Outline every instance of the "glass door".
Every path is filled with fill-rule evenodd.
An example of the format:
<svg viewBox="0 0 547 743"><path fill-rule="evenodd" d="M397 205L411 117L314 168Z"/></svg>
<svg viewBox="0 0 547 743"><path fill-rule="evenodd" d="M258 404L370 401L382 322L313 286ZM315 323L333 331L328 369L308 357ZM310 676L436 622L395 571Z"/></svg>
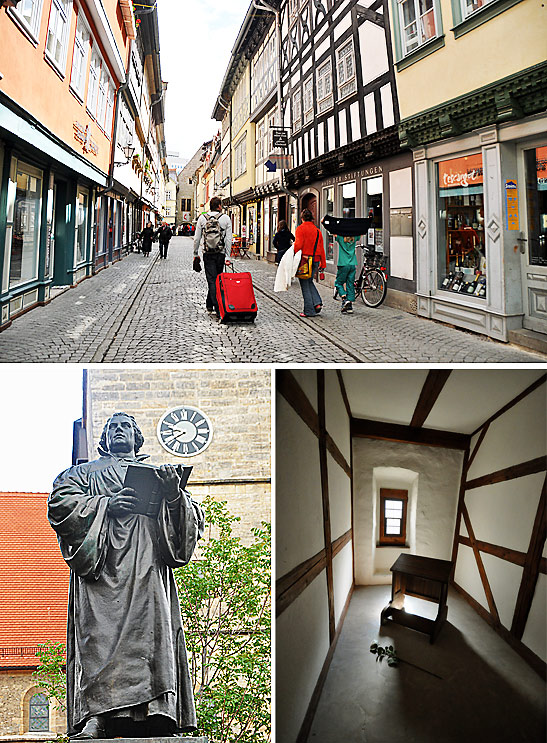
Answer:
<svg viewBox="0 0 547 743"><path fill-rule="evenodd" d="M519 178L523 186L519 195L523 205L518 242L521 254L521 266L524 315L523 326L528 329L540 332L547 333L547 144L537 147L523 150L524 175Z"/></svg>

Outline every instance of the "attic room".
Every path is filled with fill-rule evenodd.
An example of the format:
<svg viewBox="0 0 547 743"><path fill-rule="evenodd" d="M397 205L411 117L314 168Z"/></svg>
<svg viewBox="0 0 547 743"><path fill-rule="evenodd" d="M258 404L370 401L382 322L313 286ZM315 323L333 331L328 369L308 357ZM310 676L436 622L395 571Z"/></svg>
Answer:
<svg viewBox="0 0 547 743"><path fill-rule="evenodd" d="M545 740L545 677L547 650L546 505L546 373L537 369L298 369L276 370L276 740L286 743L386 743L536 742Z"/></svg>

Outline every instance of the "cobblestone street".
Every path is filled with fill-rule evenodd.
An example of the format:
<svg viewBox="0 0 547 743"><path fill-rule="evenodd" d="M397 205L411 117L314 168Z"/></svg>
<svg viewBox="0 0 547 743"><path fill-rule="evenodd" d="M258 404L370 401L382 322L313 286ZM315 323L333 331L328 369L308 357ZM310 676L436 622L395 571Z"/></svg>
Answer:
<svg viewBox="0 0 547 743"><path fill-rule="evenodd" d="M318 318L301 319L302 299L297 282L288 292L273 294L275 267L260 261L237 259L235 268L252 272L259 310L255 324L223 325L205 312L206 284L204 274L192 272L192 238L176 237L171 242L167 261L159 260L156 245L150 258L134 254L60 295L47 306L35 309L14 321L11 327L0 334L0 362L49 362L204 363L208 362L305 363L521 363L544 364L546 357L449 327L385 306L375 309L367 308L358 298L353 315L342 315L329 287L318 287L325 303L323 311Z"/></svg>

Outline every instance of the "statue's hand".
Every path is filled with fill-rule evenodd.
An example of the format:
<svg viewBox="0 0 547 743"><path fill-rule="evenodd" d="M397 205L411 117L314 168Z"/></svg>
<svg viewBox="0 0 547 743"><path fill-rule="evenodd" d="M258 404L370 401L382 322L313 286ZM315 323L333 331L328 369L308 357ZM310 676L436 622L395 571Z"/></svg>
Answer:
<svg viewBox="0 0 547 743"><path fill-rule="evenodd" d="M168 502L176 500L179 494L179 489L180 477L175 467L167 464L162 466L156 471L156 475L161 481L161 487L163 496Z"/></svg>
<svg viewBox="0 0 547 743"><path fill-rule="evenodd" d="M138 502L134 489L130 488L123 488L120 492L110 498L108 505L108 513L114 516L122 516L127 514L133 512Z"/></svg>

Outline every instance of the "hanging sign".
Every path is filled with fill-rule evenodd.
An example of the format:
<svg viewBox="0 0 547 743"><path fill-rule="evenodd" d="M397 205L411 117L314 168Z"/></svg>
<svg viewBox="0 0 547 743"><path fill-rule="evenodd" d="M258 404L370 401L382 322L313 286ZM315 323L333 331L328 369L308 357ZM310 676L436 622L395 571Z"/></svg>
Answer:
<svg viewBox="0 0 547 743"><path fill-rule="evenodd" d="M288 131L283 129L272 129L272 146L275 148L288 148Z"/></svg>
<svg viewBox="0 0 547 743"><path fill-rule="evenodd" d="M507 229L512 230L519 230L518 198L517 184L516 180L506 180L505 184L507 223Z"/></svg>

